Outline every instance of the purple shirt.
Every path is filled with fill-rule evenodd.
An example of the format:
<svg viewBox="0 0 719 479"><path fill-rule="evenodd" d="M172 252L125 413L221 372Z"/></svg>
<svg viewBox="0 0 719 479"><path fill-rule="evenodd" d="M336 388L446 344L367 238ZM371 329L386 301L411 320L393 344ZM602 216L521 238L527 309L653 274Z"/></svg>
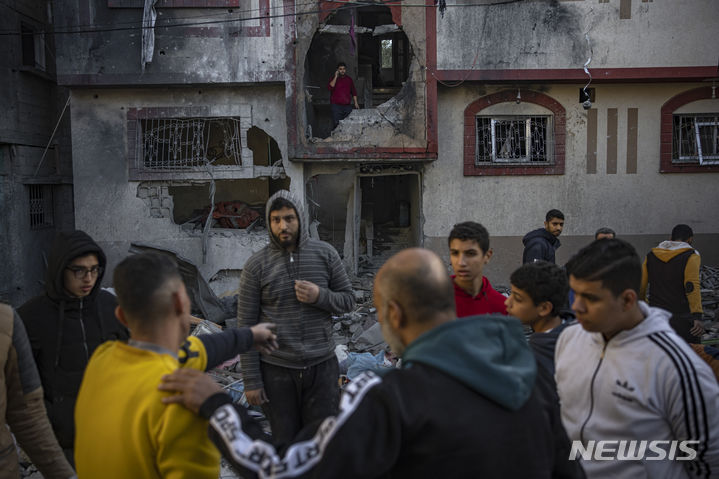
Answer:
<svg viewBox="0 0 719 479"><path fill-rule="evenodd" d="M342 105L348 105L352 103L352 98L357 96L357 94L353 81L349 76L345 75L344 77L338 75L334 88L328 83L328 88L331 92L330 103ZM334 77L329 80L331 82Z"/></svg>

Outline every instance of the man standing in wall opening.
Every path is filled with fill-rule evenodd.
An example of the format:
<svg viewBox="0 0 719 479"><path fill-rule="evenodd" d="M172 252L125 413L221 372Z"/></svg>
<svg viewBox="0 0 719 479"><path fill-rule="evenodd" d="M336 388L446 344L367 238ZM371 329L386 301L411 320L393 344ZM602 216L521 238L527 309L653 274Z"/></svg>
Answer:
<svg viewBox="0 0 719 479"><path fill-rule="evenodd" d="M343 62L339 62L333 77L329 80L328 88L331 92L330 96L330 100L333 123L333 130L337 127L340 121L348 116L351 112L353 107L359 109L357 98L357 93L352 78L346 72L346 64Z"/></svg>

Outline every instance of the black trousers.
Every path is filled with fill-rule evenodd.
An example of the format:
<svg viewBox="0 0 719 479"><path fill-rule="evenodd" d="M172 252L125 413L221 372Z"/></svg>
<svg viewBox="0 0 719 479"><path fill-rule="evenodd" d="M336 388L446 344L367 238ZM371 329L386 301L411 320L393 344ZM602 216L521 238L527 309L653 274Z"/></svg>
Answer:
<svg viewBox="0 0 719 479"><path fill-rule="evenodd" d="M701 344L701 338L697 337L690 333L690 329L693 327L694 319L690 314L675 313L670 319L670 324L677 334L690 344Z"/></svg>
<svg viewBox="0 0 719 479"><path fill-rule="evenodd" d="M338 413L339 399L339 365L335 356L312 367L300 369L287 368L261 362L261 370L265 391L270 402L263 405L264 414L268 417L272 431L273 441L278 449L286 447L303 427L313 422Z"/></svg>
<svg viewBox="0 0 719 479"><path fill-rule="evenodd" d="M353 104L342 105L333 103L331 106L331 110L333 122L333 130L338 126L340 120L345 118L352 112L353 108Z"/></svg>

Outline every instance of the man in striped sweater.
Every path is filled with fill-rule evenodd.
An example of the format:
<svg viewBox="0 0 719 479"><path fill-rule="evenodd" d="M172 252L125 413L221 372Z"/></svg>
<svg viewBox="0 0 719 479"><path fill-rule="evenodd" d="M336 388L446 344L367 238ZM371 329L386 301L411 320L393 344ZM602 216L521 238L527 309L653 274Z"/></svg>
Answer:
<svg viewBox="0 0 719 479"><path fill-rule="evenodd" d="M719 387L710 369L671 328L668 321L671 313L638 300L642 263L631 244L617 239L601 239L581 249L567 264L570 286L575 292L573 307L579 324L567 326L559 337L555 352L555 375L561 406L562 421L572 443L570 459L581 459L588 478L653 478L716 477L719 473Z"/></svg>
<svg viewBox="0 0 719 479"><path fill-rule="evenodd" d="M251 257L246 263L241 276L238 312L239 326L251 326L260 322L270 321L276 324L279 349L270 355L261 356L253 352L242 355L241 362L247 400L252 405L262 405L270 423L275 444L281 446L289 443L305 424L337 413L339 397L338 377L339 367L334 351L331 319L333 314L348 312L354 307L353 291L343 264L336 250L329 244L309 237L307 219L301 204L288 191L280 190L267 201L266 221L269 229L270 243Z"/></svg>

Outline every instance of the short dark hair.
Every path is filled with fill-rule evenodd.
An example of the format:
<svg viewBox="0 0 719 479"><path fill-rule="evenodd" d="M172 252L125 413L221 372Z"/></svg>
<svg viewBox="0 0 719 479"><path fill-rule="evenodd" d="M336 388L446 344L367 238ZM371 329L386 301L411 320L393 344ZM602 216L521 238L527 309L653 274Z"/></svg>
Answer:
<svg viewBox="0 0 719 479"><path fill-rule="evenodd" d="M131 317L149 321L164 313L163 309L167 305L159 304L155 295L169 282L173 280L183 281L176 263L166 255L155 253L140 253L142 254L131 255L118 264L113 273L113 282L119 305Z"/></svg>
<svg viewBox="0 0 719 479"><path fill-rule="evenodd" d="M614 230L610 228L606 227L600 227L595 233L594 238L597 239L598 235L603 234L611 234L614 239L616 236L616 234Z"/></svg>
<svg viewBox="0 0 719 479"><path fill-rule="evenodd" d="M552 218L558 218L563 220L565 219L564 215L560 210L556 209L551 209L546 213L545 217L545 221L549 222Z"/></svg>
<svg viewBox="0 0 719 479"><path fill-rule="evenodd" d="M269 209L268 214L274 211L279 210L283 208L289 208L293 209L298 216L299 220L299 215L297 210L294 204L289 200L283 197L276 197L272 202Z"/></svg>
<svg viewBox="0 0 719 479"><path fill-rule="evenodd" d="M454 239L465 240L471 240L476 241L483 253L486 254L490 246L489 234L486 228L481 224L470 221L459 223L454 225L449 235L448 242L448 246Z"/></svg>
<svg viewBox="0 0 719 479"><path fill-rule="evenodd" d="M346 63L344 62L338 62L337 67L338 68L342 66L344 66L346 69Z"/></svg>
<svg viewBox="0 0 719 479"><path fill-rule="evenodd" d="M554 316L558 315L561 309L567 301L569 290L568 279L565 271L560 267L552 263L544 261L538 261L525 264L513 272L510 277L510 283L514 286L526 292L530 297L535 305L548 301L552 304L552 309L551 314Z"/></svg>
<svg viewBox="0 0 719 479"><path fill-rule="evenodd" d="M692 228L685 224L678 224L672 229L671 236L671 241L686 241L694 235Z"/></svg>
<svg viewBox="0 0 719 479"><path fill-rule="evenodd" d="M631 289L638 293L640 288L642 269L640 259L634 247L626 241L619 239L603 239L594 241L580 250L566 265L567 274L571 275L578 279L589 281L601 281L603 287L609 289L616 297L627 289Z"/></svg>

